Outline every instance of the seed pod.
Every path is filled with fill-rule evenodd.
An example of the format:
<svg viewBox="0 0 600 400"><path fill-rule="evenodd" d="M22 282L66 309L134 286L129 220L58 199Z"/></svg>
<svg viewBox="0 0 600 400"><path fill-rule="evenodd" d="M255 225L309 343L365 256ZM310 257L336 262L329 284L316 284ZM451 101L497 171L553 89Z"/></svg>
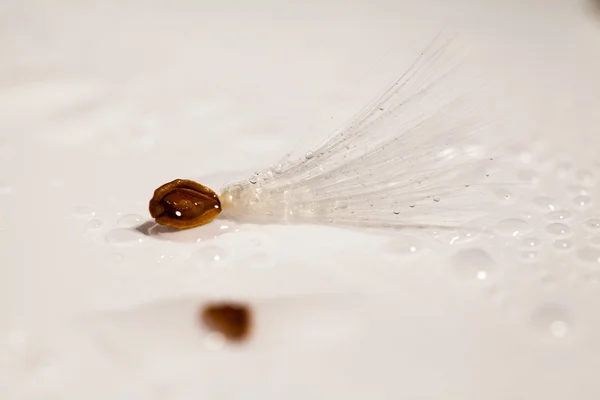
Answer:
<svg viewBox="0 0 600 400"><path fill-rule="evenodd" d="M173 181L165 184L155 190L154 195L149 204L149 210L151 215L155 220L159 224L179 229L184 229L191 228L203 225L213 220L221 211L221 203L216 193L209 188L196 182L189 180L177 179Z"/></svg>

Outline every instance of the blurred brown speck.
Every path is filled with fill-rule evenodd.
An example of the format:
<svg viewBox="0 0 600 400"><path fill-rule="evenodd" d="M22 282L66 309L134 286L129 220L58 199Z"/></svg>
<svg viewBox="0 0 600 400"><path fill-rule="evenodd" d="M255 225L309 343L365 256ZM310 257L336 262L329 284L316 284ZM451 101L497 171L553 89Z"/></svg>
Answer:
<svg viewBox="0 0 600 400"><path fill-rule="evenodd" d="M210 330L221 333L227 340L239 342L245 340L249 335L252 324L252 318L251 311L248 306L237 303L214 303L207 305L201 309L200 316L201 322Z"/></svg>

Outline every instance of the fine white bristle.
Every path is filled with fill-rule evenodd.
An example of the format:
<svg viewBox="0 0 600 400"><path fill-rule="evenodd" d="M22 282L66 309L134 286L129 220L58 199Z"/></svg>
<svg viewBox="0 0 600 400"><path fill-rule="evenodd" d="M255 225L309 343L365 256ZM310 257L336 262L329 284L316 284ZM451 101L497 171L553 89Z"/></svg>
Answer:
<svg viewBox="0 0 600 400"><path fill-rule="evenodd" d="M478 212L483 201L479 184L484 183L491 156L489 150L498 139L489 134L494 117L483 93L487 81L466 65L464 53L458 52L456 39L444 40L437 37L393 85L348 123L320 144L302 155L289 155L279 163L259 172L250 179L224 186L220 195L226 216L249 221L319 223L396 228L420 226L454 226L471 212Z"/></svg>

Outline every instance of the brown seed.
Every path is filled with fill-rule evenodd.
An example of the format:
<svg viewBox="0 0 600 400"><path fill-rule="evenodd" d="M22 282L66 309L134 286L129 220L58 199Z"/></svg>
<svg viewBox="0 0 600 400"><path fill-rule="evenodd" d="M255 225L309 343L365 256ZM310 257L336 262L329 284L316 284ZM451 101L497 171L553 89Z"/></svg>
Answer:
<svg viewBox="0 0 600 400"><path fill-rule="evenodd" d="M165 184L155 190L154 195L149 204L149 210L151 215L155 220L159 224L179 229L184 229L191 228L203 225L213 220L221 211L221 203L216 193L209 188L196 182L189 180L177 179L173 181Z"/></svg>
<svg viewBox="0 0 600 400"><path fill-rule="evenodd" d="M228 340L235 341L242 341L248 337L251 328L252 322L251 310L243 304L229 303L208 304L201 312L201 320L209 329L223 334Z"/></svg>

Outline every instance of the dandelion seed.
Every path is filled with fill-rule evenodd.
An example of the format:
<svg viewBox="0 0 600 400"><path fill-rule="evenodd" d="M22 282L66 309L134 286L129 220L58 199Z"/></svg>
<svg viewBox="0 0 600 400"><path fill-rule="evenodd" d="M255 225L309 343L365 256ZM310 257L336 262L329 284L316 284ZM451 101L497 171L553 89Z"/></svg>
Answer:
<svg viewBox="0 0 600 400"><path fill-rule="evenodd" d="M352 120L321 143L307 151L289 154L273 168L257 172L250 180L244 179L224 187L218 196L211 190L197 183L195 194L180 190L169 198L162 186L151 202L151 214L160 223L180 228L188 228L208 223L222 211L227 217L245 221L328 223L358 226L390 227L450 223L461 209L470 210L481 203L473 204L474 172L481 170L492 157L484 152L473 152L473 138L481 134L480 127L490 121L485 103L473 96L480 87L470 71L457 66L463 59L450 49L455 41L442 41L437 37L401 76L379 97L365 108ZM434 216L433 222L425 221L425 216ZM258 175L272 178L257 180ZM197 200L192 204L187 197ZM173 189L174 182L166 185ZM171 201L164 205L164 199Z"/></svg>

